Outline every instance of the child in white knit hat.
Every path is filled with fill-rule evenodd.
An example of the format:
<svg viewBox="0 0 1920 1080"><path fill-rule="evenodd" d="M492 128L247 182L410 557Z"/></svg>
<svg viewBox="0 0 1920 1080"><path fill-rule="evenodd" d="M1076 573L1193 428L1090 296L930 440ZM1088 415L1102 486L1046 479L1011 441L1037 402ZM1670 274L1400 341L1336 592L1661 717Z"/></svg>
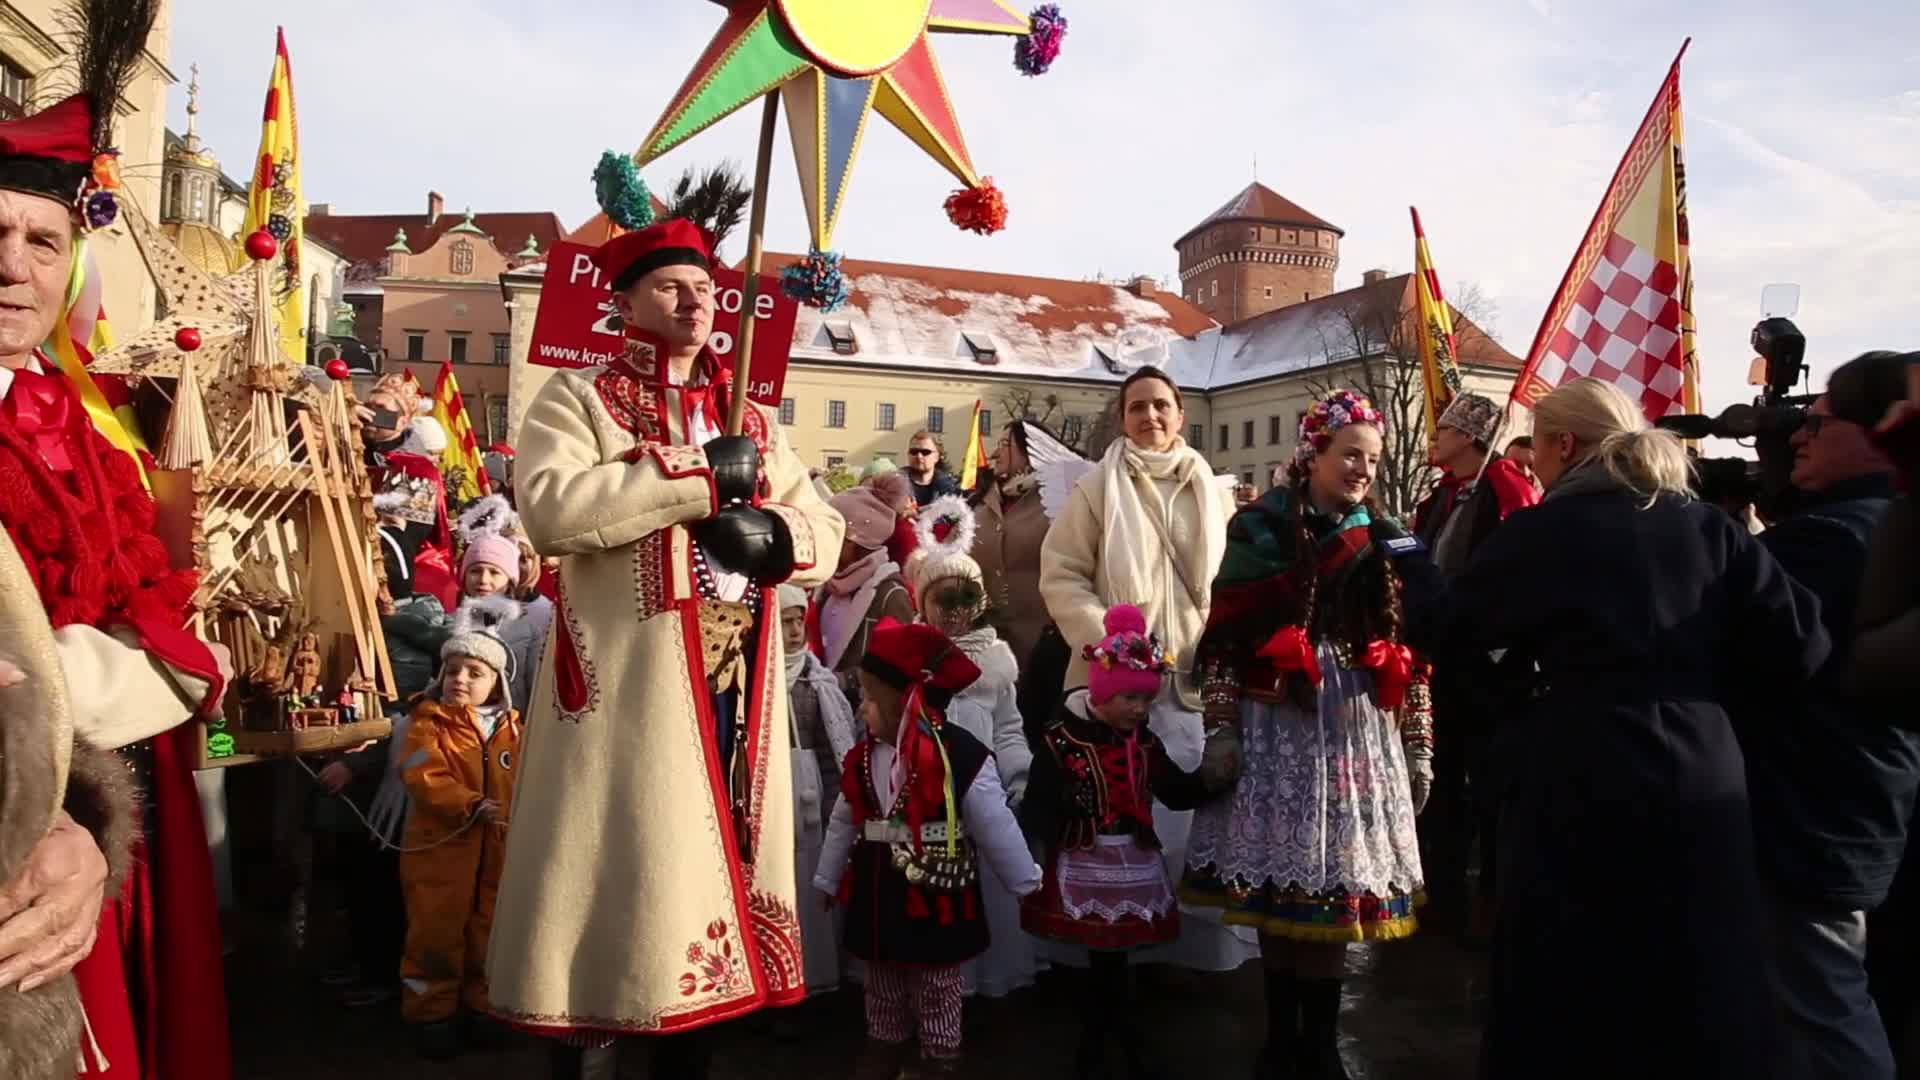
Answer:
<svg viewBox="0 0 1920 1080"><path fill-rule="evenodd" d="M949 721L962 727L993 751L995 767L1011 806L1017 808L1023 796L1033 758L1017 703L1018 666L1011 649L988 621L983 572L970 554L977 527L969 506L958 496L942 496L921 512L917 521L918 546L908 566L920 620L942 631L982 672L979 678L954 698L947 711ZM1035 941L1021 928L1018 900L983 862L981 885L992 940L988 951L966 965L963 976L966 991L996 998L1033 983L1039 964Z"/></svg>

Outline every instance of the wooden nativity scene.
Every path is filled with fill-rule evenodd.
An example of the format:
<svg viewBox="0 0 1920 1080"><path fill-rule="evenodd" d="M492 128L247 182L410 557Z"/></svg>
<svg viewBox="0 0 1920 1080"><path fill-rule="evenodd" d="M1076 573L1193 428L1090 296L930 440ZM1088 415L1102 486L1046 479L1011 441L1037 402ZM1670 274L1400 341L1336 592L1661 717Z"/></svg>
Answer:
<svg viewBox="0 0 1920 1080"><path fill-rule="evenodd" d="M164 403L165 419L152 481L162 536L178 564L198 571L190 629L230 649L235 675L220 717L207 725L200 767L348 748L391 733L381 705L395 696L394 678L379 624L384 575L373 503L373 483L345 370L312 369L284 354L278 322L275 238L261 230L245 243L249 264L233 273L208 272L190 261L134 206L121 214L159 290L160 314L151 327L95 360L92 371L128 377L144 399Z"/></svg>

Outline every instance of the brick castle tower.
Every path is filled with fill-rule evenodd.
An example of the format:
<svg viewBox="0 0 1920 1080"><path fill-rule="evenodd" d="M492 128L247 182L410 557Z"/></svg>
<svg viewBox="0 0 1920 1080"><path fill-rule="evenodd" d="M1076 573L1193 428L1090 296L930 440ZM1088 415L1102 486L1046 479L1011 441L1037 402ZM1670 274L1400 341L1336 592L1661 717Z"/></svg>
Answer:
<svg viewBox="0 0 1920 1080"><path fill-rule="evenodd" d="M1224 326L1273 310L1333 293L1342 230L1255 181L1176 241L1182 295Z"/></svg>

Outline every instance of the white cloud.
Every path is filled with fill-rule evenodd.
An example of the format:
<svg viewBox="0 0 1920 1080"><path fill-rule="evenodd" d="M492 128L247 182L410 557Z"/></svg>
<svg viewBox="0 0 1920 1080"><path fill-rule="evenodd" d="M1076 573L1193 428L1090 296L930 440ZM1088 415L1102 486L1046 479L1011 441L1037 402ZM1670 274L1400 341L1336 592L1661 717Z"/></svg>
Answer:
<svg viewBox="0 0 1920 1080"><path fill-rule="evenodd" d="M1066 277L1175 272L1172 241L1250 180L1256 154L1263 182L1346 229L1341 284L1371 267L1410 268L1409 204L1419 205L1443 275L1456 286L1476 281L1500 309L1499 337L1521 353L1681 37L1697 35L1684 71L1700 341L1710 405L1746 397L1747 334L1766 282L1798 281L1816 377L1866 347L1920 347L1920 55L1920 11L1907 0L1828 4L1816 20L1782 5L1625 0L1600 6L1488 0L1446 5L1348 5L1329 0L1210 0L1204 5L1103 0L1074 6L1066 55L1047 78L1021 79L1011 67L1006 39L943 36L935 42L977 165L1009 193L1011 229L989 240L956 232L939 209L953 181L884 121L870 126L835 245L850 256ZM276 18L285 21L295 67L309 198L360 213L416 209L434 187L456 208L555 210L571 225L593 212L587 175L601 149L636 147L720 19L718 6L687 0L524 5L495 0L344 1L316 6L197 0L174 11L173 66L202 63L204 133L238 175L253 149ZM749 108L650 168L653 183L723 157L750 161L756 121ZM790 251L807 243L785 134L775 163L768 245ZM183 123L184 87L174 95L174 125Z"/></svg>

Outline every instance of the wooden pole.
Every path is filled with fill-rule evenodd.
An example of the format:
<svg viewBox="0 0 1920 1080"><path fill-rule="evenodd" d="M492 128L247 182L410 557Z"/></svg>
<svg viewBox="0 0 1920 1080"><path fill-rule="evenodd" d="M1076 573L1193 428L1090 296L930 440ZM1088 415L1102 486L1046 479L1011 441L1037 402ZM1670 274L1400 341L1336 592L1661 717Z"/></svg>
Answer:
<svg viewBox="0 0 1920 1080"><path fill-rule="evenodd" d="M750 382L761 264L771 162L781 92L774 90L765 95L751 207L741 313L741 322L734 349L735 360L733 385L727 421L727 434L738 435L742 432Z"/></svg>

